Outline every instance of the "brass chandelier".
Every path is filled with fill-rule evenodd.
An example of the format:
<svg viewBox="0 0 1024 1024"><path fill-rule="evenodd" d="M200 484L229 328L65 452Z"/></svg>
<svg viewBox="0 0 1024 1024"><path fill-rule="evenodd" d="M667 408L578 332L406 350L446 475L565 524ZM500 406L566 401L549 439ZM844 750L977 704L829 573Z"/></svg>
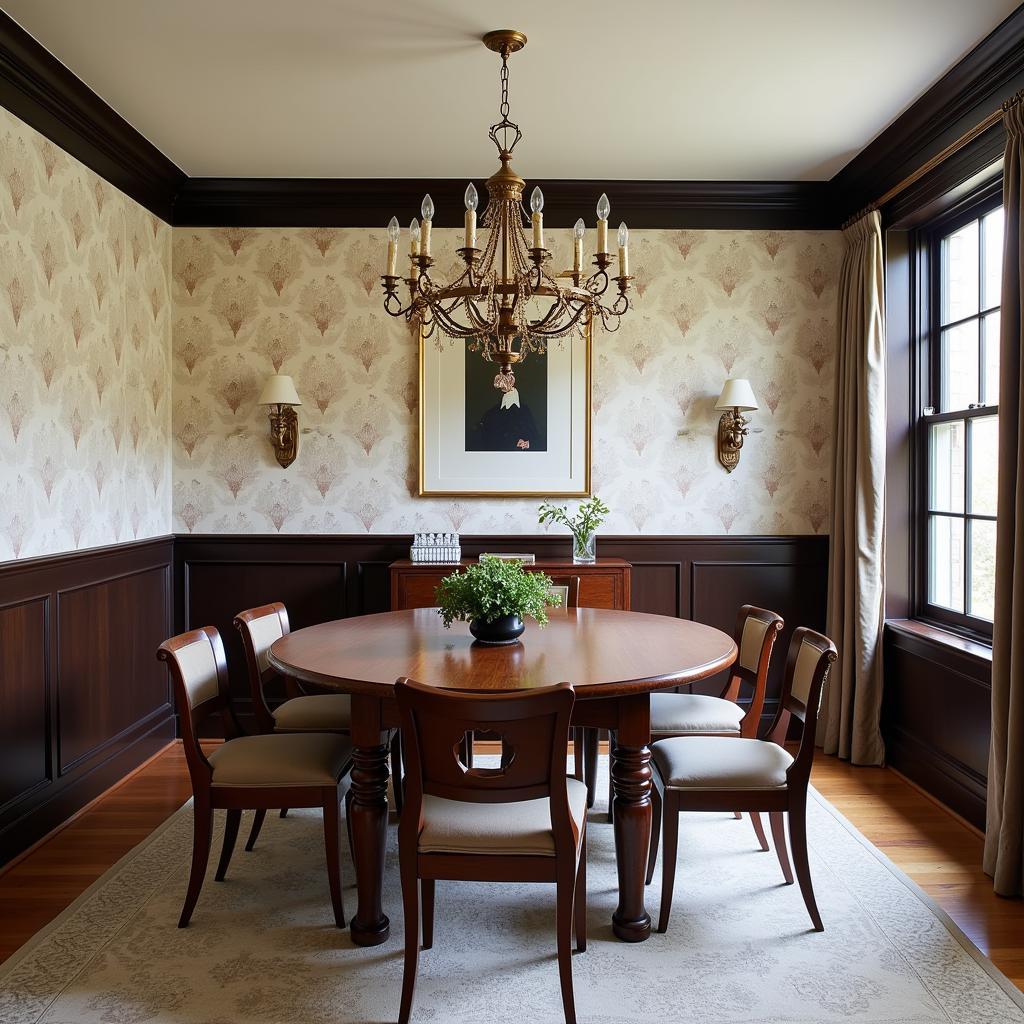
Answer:
<svg viewBox="0 0 1024 1024"><path fill-rule="evenodd" d="M477 246L477 190L471 182L465 192L465 246L456 250L466 269L447 285L432 279L431 227L435 211L431 197L426 195L421 205L422 225L415 218L410 225L409 276L404 279L396 273L400 227L394 216L388 226L387 272L382 277L385 310L394 317L402 316L429 339L438 331L451 338L467 340L468 348L500 367L494 386L510 388L514 383L513 365L524 361L530 352L545 352L548 342L584 330L598 319L607 331L617 330L622 316L629 310L628 230L624 222L618 228L617 276L610 278L609 269L617 258L608 251L609 200L603 193L597 205L597 245L589 275L583 269L584 221L578 218L573 229L573 267L554 276L547 268L553 254L544 247L543 194L538 186L533 189L530 202L532 216L528 219L522 203L526 183L511 167L512 154L523 133L509 118L508 87L508 57L525 46L526 36L515 30L497 30L483 36L484 45L501 56L501 120L490 127L489 136L497 148L501 167L486 182L489 202L479 221L489 232L482 248ZM398 293L403 279L410 293L405 306ZM604 300L614 279L617 293ZM532 227L532 239L527 239L527 226Z"/></svg>

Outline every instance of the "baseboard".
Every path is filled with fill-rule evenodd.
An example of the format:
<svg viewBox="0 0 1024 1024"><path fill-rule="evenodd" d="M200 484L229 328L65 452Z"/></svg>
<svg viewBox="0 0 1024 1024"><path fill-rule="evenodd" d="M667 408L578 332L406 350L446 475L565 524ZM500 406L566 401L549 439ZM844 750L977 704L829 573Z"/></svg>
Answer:
<svg viewBox="0 0 1024 1024"><path fill-rule="evenodd" d="M979 838L984 840L985 834L984 830L954 811L945 803L918 783L900 771L887 765L886 768L935 806L955 820L966 829Z"/></svg>

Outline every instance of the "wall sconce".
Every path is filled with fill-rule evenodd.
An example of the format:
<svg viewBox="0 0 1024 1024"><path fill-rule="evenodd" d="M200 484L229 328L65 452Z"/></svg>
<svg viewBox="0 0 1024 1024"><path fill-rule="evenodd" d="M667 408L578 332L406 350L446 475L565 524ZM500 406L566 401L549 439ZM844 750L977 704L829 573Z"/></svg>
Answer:
<svg viewBox="0 0 1024 1024"><path fill-rule="evenodd" d="M743 416L743 412L756 410L758 406L749 381L745 379L727 379L720 396L715 406L715 410L725 410L720 418L717 439L719 461L730 474L738 464L744 437L747 436L749 419Z"/></svg>
<svg viewBox="0 0 1024 1024"><path fill-rule="evenodd" d="M278 463L286 469L296 458L299 440L297 414L294 407L301 405L291 376L275 374L268 377L258 400L259 405L269 406L270 438Z"/></svg>

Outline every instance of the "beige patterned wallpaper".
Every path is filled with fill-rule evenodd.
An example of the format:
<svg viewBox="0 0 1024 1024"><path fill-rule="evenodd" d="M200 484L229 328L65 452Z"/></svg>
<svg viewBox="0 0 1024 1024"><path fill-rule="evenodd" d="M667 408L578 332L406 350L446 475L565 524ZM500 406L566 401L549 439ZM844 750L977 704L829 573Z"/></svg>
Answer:
<svg viewBox="0 0 1024 1024"><path fill-rule="evenodd" d="M456 529L464 533L536 532L536 500L416 498L417 347L402 323L383 314L379 283L384 243L383 231L316 229L175 229L173 245L173 393L174 529L181 532L336 533ZM631 248L636 307L617 334L594 336L594 489L614 509L605 532L659 534L763 534L823 532L827 520L836 278L842 242L839 232L634 231ZM730 476L716 463L714 401L726 376L750 377L760 402L739 468ZM302 401L300 454L289 470L278 468L267 440L267 415L254 403L265 377L275 370L293 375ZM438 231L435 252L454 261L460 232Z"/></svg>
<svg viewBox="0 0 1024 1024"><path fill-rule="evenodd" d="M133 540L170 532L170 228L10 114L0 108L0 561Z"/></svg>

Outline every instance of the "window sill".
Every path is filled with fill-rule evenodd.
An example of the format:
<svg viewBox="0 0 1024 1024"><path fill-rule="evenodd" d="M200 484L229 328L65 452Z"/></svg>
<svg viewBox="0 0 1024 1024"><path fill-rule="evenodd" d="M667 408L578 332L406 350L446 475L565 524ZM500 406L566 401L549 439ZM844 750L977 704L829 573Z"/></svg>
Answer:
<svg viewBox="0 0 1024 1024"><path fill-rule="evenodd" d="M913 619L888 619L885 623L886 628L904 636L915 638L935 644L977 660L986 662L990 667L992 659L992 650L991 645L972 640L924 622Z"/></svg>

